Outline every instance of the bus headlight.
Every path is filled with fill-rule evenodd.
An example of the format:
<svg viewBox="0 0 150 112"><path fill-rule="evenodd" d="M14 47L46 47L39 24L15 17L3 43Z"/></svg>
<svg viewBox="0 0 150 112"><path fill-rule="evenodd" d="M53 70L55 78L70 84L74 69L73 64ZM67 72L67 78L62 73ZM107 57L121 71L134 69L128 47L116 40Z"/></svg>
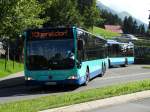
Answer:
<svg viewBox="0 0 150 112"><path fill-rule="evenodd" d="M29 81L34 79L31 77L25 77L25 80Z"/></svg>
<svg viewBox="0 0 150 112"><path fill-rule="evenodd" d="M73 80L77 79L77 76L72 75L74 76L70 76L67 78Z"/></svg>

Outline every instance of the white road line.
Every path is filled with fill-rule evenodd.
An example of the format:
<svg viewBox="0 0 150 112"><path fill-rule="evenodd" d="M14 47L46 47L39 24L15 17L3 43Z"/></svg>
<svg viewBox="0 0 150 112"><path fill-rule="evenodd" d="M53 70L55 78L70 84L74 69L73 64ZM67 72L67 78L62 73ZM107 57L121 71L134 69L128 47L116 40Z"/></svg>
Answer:
<svg viewBox="0 0 150 112"><path fill-rule="evenodd" d="M121 78L134 77L136 76L147 75L145 74L150 75L150 72L148 72L146 73L134 74L127 75L119 76L114 76L112 77L100 78L96 80L105 80L112 79Z"/></svg>

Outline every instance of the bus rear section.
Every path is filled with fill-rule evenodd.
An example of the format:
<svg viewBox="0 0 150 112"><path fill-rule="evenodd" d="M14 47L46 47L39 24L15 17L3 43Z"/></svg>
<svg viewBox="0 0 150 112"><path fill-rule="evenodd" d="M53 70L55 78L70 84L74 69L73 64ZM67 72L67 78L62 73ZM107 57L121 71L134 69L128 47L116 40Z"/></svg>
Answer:
<svg viewBox="0 0 150 112"><path fill-rule="evenodd" d="M118 42L114 40L108 40L107 43L108 48L107 46L108 56L108 62L109 68L113 67L114 66L119 66L117 65L124 67L129 64L133 64L134 62L134 47L133 43L129 42L130 43L124 43Z"/></svg>
<svg viewBox="0 0 150 112"><path fill-rule="evenodd" d="M77 29L77 42L79 45L78 44L77 57L79 67L78 65L77 69L78 67L78 72L84 81L86 86L90 79L91 79L97 76L103 76L105 72L107 67L106 44L107 44L106 40L100 37L98 37L88 32L81 29ZM81 45L78 43L82 43Z"/></svg>

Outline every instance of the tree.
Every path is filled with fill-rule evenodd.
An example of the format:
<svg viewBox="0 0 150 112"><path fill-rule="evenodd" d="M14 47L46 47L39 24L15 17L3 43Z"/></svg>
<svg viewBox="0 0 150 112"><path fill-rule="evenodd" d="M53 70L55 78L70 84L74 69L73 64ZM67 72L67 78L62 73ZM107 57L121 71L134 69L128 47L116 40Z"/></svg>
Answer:
<svg viewBox="0 0 150 112"><path fill-rule="evenodd" d="M40 27L43 23L46 20L38 18L40 13L41 13L43 9L42 10L41 6L37 0L11 0L13 1L9 0L10 1L5 0L7 1L0 2L0 22L0 33L1 37L3 36L7 36L11 38L15 37L20 34L27 28Z"/></svg>
<svg viewBox="0 0 150 112"><path fill-rule="evenodd" d="M129 17L125 17L123 24L123 29L124 33L127 33L128 35L128 33L141 35L145 35L145 31L146 32L144 24L139 25L138 27L137 22L138 21L134 20L130 15Z"/></svg>
<svg viewBox="0 0 150 112"><path fill-rule="evenodd" d="M134 34L137 34L138 33L137 29L138 31L138 27L137 22L138 21L134 20L132 28L132 31L130 31Z"/></svg>
<svg viewBox="0 0 150 112"><path fill-rule="evenodd" d="M128 33L133 33L134 28L133 30L133 23L134 25L132 16L129 16L128 19L127 23L128 27Z"/></svg>
<svg viewBox="0 0 150 112"><path fill-rule="evenodd" d="M144 35L146 31L145 32L145 28L144 24L141 24L139 27L139 34Z"/></svg>
<svg viewBox="0 0 150 112"><path fill-rule="evenodd" d="M97 2L94 0L77 0L78 2L78 9L80 14L82 15L86 12L83 11L88 10L85 8L89 8L93 6L94 5L92 4Z"/></svg>
<svg viewBox="0 0 150 112"><path fill-rule="evenodd" d="M137 34L138 32L138 26L136 20L133 19L132 16L128 16L130 17L125 17L123 23L123 29L124 33L129 34L129 33L133 34Z"/></svg>
<svg viewBox="0 0 150 112"><path fill-rule="evenodd" d="M122 20L117 16L119 15L113 14L112 13L107 11L108 10L101 10L100 13L100 19L101 17L99 24L96 25L99 26L104 27L104 25L122 25Z"/></svg>
<svg viewBox="0 0 150 112"><path fill-rule="evenodd" d="M46 27L51 27L62 26L75 25L79 25L81 24L80 19L80 15L77 9L77 2L74 0L51 0L51 4L47 9L46 7L45 12L43 16L48 17L48 21L43 25Z"/></svg>
<svg viewBox="0 0 150 112"><path fill-rule="evenodd" d="M88 28L92 28L95 24L98 17L98 14L95 8L93 7L87 8L89 7L85 8L83 16L83 19L84 27Z"/></svg>
<svg viewBox="0 0 150 112"><path fill-rule="evenodd" d="M127 15L124 19L123 24L123 29L124 33L128 34L129 33L128 26L129 28L128 22L128 18Z"/></svg>
<svg viewBox="0 0 150 112"><path fill-rule="evenodd" d="M141 34L144 35L145 35L146 32L144 24L142 24L141 29Z"/></svg>
<svg viewBox="0 0 150 112"><path fill-rule="evenodd" d="M96 6L96 0L78 0L78 8L79 12L82 17L81 16L82 22L84 27L88 28L92 28L95 24L99 18L99 12Z"/></svg>

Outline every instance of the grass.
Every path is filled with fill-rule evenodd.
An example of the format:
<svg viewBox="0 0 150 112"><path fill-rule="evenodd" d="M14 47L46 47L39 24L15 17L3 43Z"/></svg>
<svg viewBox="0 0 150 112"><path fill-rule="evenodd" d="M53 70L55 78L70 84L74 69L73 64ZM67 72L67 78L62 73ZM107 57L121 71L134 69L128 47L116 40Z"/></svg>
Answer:
<svg viewBox="0 0 150 112"><path fill-rule="evenodd" d="M0 59L0 78L5 77L9 75L23 70L23 64L17 63L19 62L14 62L14 69L13 66L13 61L9 60L8 62L7 60L7 65L5 70L5 60L4 59Z"/></svg>
<svg viewBox="0 0 150 112"><path fill-rule="evenodd" d="M95 27L94 26L92 31L91 29L90 32L96 35L102 36L103 37L107 39L111 39L111 38L116 36L120 36L120 34L106 30L101 28Z"/></svg>
<svg viewBox="0 0 150 112"><path fill-rule="evenodd" d="M150 66L144 66L141 68L150 69Z"/></svg>
<svg viewBox="0 0 150 112"><path fill-rule="evenodd" d="M74 104L84 102L100 99L106 98L114 96L122 95L136 92L146 90L150 90L150 78L149 80L147 79L148 80L138 81L122 84L116 85L100 88L88 90L80 92L72 93L74 92L68 93L67 93L60 95L55 95L47 96L35 99L21 101L4 104L0 104L0 112L36 112L40 110L48 109L58 107Z"/></svg>

